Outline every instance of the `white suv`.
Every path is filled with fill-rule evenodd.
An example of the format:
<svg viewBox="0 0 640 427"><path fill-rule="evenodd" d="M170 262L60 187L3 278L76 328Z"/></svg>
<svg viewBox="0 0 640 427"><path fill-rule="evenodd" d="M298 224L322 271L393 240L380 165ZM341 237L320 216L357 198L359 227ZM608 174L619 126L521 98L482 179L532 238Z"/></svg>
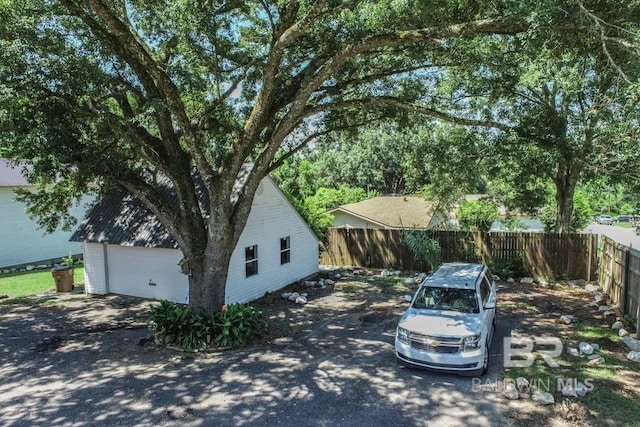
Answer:
<svg viewBox="0 0 640 427"><path fill-rule="evenodd" d="M496 285L487 267L481 264L455 263L446 263L440 265L432 274L425 279L411 300L411 304L400 320L396 331L395 348L397 361L402 365L450 371L474 375L481 375L487 372L489 360L489 349L496 327Z"/></svg>

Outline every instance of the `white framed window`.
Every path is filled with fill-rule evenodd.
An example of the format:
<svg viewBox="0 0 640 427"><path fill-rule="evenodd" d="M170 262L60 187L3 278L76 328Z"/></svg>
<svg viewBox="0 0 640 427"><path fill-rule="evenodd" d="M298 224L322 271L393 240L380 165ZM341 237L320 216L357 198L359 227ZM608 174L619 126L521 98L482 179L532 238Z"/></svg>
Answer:
<svg viewBox="0 0 640 427"><path fill-rule="evenodd" d="M258 245L254 245L245 248L245 265L246 277L249 277L258 274Z"/></svg>
<svg viewBox="0 0 640 427"><path fill-rule="evenodd" d="M286 236L288 237L281 238L280 241L280 257L281 265L285 264L290 262L291 258L290 243L290 236Z"/></svg>

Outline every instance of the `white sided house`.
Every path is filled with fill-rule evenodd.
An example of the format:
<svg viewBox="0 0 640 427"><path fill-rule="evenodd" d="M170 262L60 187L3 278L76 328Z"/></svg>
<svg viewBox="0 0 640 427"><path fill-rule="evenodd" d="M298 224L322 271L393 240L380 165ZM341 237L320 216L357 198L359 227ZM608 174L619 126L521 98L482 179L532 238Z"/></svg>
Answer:
<svg viewBox="0 0 640 427"><path fill-rule="evenodd" d="M44 264L50 265L71 253L75 255L81 253L82 248L79 243L69 241L72 232L58 230L54 233L48 234L40 228L36 221L30 219L25 210L26 205L16 200L15 189L20 188L27 188L31 187L22 173L24 166L19 166L6 159L0 159L0 270L8 269L15 266L23 266L29 264L37 265ZM85 211L83 204L79 204L73 208L71 214L80 220L84 217Z"/></svg>
<svg viewBox="0 0 640 427"><path fill-rule="evenodd" d="M183 257L175 242L155 216L136 198L129 193L121 192L104 198L94 209L71 238L83 242L85 270L85 292L92 294L104 294L113 293L155 299L162 299L180 303L189 303L189 277L182 273L179 264ZM309 277L318 271L319 248L316 236L271 179L267 177L263 179L256 194L247 224L231 257L226 287L227 304L249 302L297 281Z"/></svg>

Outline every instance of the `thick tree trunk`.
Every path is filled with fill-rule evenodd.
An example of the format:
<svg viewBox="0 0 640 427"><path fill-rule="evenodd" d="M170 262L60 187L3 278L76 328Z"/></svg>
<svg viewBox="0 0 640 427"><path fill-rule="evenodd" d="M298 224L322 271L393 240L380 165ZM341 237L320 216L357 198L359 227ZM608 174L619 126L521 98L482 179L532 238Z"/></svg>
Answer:
<svg viewBox="0 0 640 427"><path fill-rule="evenodd" d="M203 250L198 251L193 247L191 252L183 251L188 260L191 273L189 291L189 305L191 312L209 314L220 311L224 305L229 302L226 293L226 287L229 267L231 258L243 229L248 219L256 186L246 181L244 194L245 200L236 204L233 209L223 203L211 203L207 228L203 230L206 235L206 243ZM212 200L230 200L230 195L220 189L224 188L233 189L232 183L222 181L222 185L214 186ZM224 178L236 183L235 174ZM195 242L200 239L190 239ZM258 177L257 182L262 178Z"/></svg>
<svg viewBox="0 0 640 427"><path fill-rule="evenodd" d="M191 312L208 314L220 311L223 305L227 303L226 298L226 285L229 265L232 252L224 241L218 241L218 244L209 243L208 248L201 256L196 255L189 257L189 266L191 270L189 293L189 304Z"/></svg>
<svg viewBox="0 0 640 427"><path fill-rule="evenodd" d="M573 213L573 199L577 182L577 178L578 174L572 173L571 169L558 164L555 180L554 178L556 189L556 233L569 233L571 229L571 225Z"/></svg>

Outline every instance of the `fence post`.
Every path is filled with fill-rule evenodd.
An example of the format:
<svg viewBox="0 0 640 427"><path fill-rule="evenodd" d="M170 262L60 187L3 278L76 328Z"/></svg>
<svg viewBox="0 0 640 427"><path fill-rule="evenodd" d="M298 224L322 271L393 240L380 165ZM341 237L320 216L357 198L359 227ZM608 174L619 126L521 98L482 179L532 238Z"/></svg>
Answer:
<svg viewBox="0 0 640 427"><path fill-rule="evenodd" d="M587 282L592 282L593 279L592 275L595 267L594 262L596 258L594 254L594 241L598 237L592 234L589 239L588 251L587 272Z"/></svg>
<svg viewBox="0 0 640 427"><path fill-rule="evenodd" d="M625 248L624 265L624 270L622 288L620 294L619 308L620 308L623 315L627 312L627 300L629 285L629 280L630 260L631 254L629 248Z"/></svg>

